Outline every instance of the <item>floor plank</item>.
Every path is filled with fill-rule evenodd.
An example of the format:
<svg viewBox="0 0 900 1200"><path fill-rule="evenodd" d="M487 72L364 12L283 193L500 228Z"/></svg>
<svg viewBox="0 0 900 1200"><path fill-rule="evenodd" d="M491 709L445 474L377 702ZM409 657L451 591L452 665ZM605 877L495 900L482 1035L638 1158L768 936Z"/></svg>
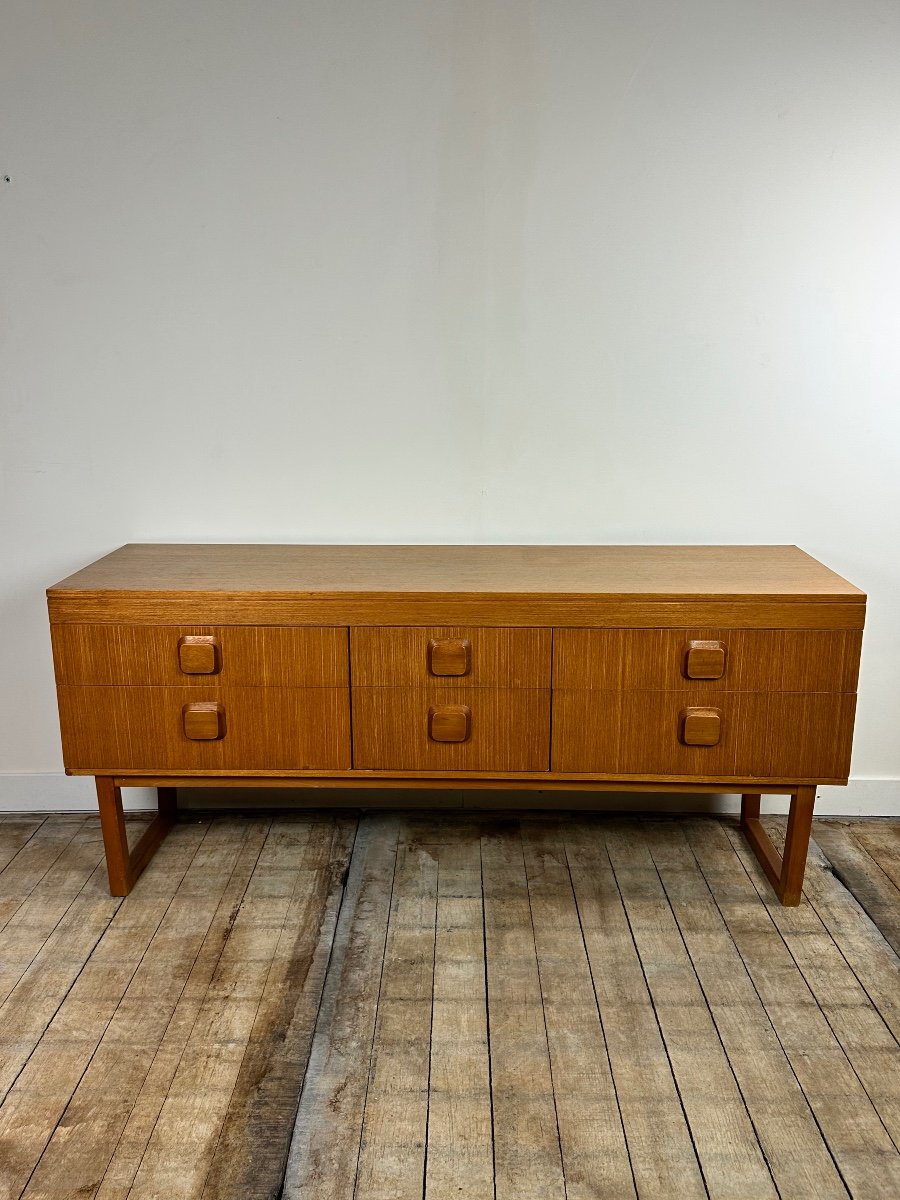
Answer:
<svg viewBox="0 0 900 1200"><path fill-rule="evenodd" d="M384 954L401 824L397 818L379 815L360 822L330 963L289 1155L283 1193L284 1200L350 1200L355 1189Z"/></svg>
<svg viewBox="0 0 900 1200"><path fill-rule="evenodd" d="M607 848L645 976L710 1197L731 1200L775 1200L777 1194L767 1163L755 1136L745 1104L649 850L635 823L611 822L605 827Z"/></svg>
<svg viewBox="0 0 900 1200"><path fill-rule="evenodd" d="M398 848L379 989L378 1006L368 1070L368 1078L355 1188L356 1195L376 1200L413 1200L422 1196L427 1135L437 898L437 860L428 847L411 843L403 837Z"/></svg>
<svg viewBox="0 0 900 1200"><path fill-rule="evenodd" d="M781 931L808 920L808 901L795 910L768 903L771 892L758 865L730 823L725 825L712 821L688 820L684 822L688 839L782 1046L803 1089L841 1175L852 1195L877 1198L900 1195L900 1157L880 1116L828 1022ZM735 857L744 870L735 870Z"/></svg>
<svg viewBox="0 0 900 1200"><path fill-rule="evenodd" d="M33 1108L35 1094L41 1098L42 1121L29 1120L27 1137L16 1138L19 1170L2 1184L13 1195L47 1198L95 1184L102 1172L105 1144L114 1134L116 1116L127 1102L129 1084L139 1070L149 1040L159 1035L153 1029L154 1008L144 1004L139 1011L127 1002L137 980L151 962L154 943L202 837L200 830L188 828L167 843L161 866L143 889L124 902L119 901L104 939L90 953L0 1110L0 1136L16 1128ZM115 1096L115 1106L102 1100Z"/></svg>
<svg viewBox="0 0 900 1200"><path fill-rule="evenodd" d="M4 930L26 903L60 857L71 845L77 834L90 824L84 817L54 816L41 823L21 845L16 853L11 855L0 873L0 931Z"/></svg>
<svg viewBox="0 0 900 1200"><path fill-rule="evenodd" d="M626 1143L623 1123L567 861L564 835L558 827L532 821L523 823L526 871L548 1043L567 1197L624 1199L637 1195Z"/></svg>
<svg viewBox="0 0 900 1200"><path fill-rule="evenodd" d="M707 1192L697 1154L649 990L648 983L605 844L604 821L572 821L565 834L567 853L589 964L607 1046L637 1192L643 1200L662 1200L669 1197L707 1197Z"/></svg>
<svg viewBox="0 0 900 1200"><path fill-rule="evenodd" d="M0 819L0 941L5 997L0 1005L0 1200L274 1200L283 1186L284 1200L430 1200L546 1197L573 1200L779 1196L784 1200L875 1200L900 1195L900 961L886 937L895 919L897 822L815 823L803 903L795 910L779 906L732 819L410 813L356 817L328 813L209 817L177 826L126 900L109 898L96 819ZM765 818L777 845L785 822Z"/></svg>
<svg viewBox="0 0 900 1200"><path fill-rule="evenodd" d="M203 1200L268 1200L280 1190L331 949L357 824L354 818L337 816L333 821L316 821L297 861L297 847L280 840L268 877L269 890L289 894L289 903L251 1032L203 1191ZM260 866L267 865L265 852Z"/></svg>
<svg viewBox="0 0 900 1200"><path fill-rule="evenodd" d="M204 1193L223 1130L229 1127L229 1110L237 1121L247 1114L247 1097L236 1092L245 1059L252 1073L260 1045L250 1045L255 1031L264 1041L264 1027L258 1023L259 1013L267 1008L269 979L281 948L282 954L297 930L287 923L303 912L302 893L312 883L306 862L326 860L331 847L332 822L300 821L288 817L273 820L191 1031L129 1193L130 1200L152 1200L163 1185L170 1200L193 1200ZM234 1175L219 1168L211 1180L208 1195L229 1196L246 1194L233 1189L247 1173L238 1159ZM280 1174L284 1128L272 1129L274 1146L268 1160L275 1159ZM321 913L317 910L315 930L321 927ZM265 1172L266 1159L259 1166Z"/></svg>
<svg viewBox="0 0 900 1200"><path fill-rule="evenodd" d="M848 1194L800 1085L790 1065L747 969L679 824L667 821L645 823L642 830L691 962L748 1111L755 1132L780 1194L799 1200L838 1200Z"/></svg>
<svg viewBox="0 0 900 1200"><path fill-rule="evenodd" d="M890 879L896 887L900 889L900 821L888 820L856 821L850 827L851 834L861 845Z"/></svg>
<svg viewBox="0 0 900 1200"><path fill-rule="evenodd" d="M187 907L196 910L193 923L185 932L168 940L168 965L162 978L169 980L171 1008L160 1040L144 1075L137 1074L137 1092L126 1111L126 1118L96 1194L98 1200L123 1200L128 1195L144 1157L216 971L231 934L239 907L255 868L271 823L265 819L234 823L218 819L192 865L192 878L186 894Z"/></svg>
<svg viewBox="0 0 900 1200"><path fill-rule="evenodd" d="M494 1177L482 881L481 848L477 831L460 843L428 840L427 831L411 826L410 842L425 846L435 857L438 869L427 1131L425 1192L431 1200L458 1200L461 1193L469 1200L494 1200Z"/></svg>
<svg viewBox="0 0 900 1200"><path fill-rule="evenodd" d="M82 828L61 855L58 864L43 879L0 936L0 1030L0 1102L6 1096L44 1032L117 910L119 901L108 895L99 826Z"/></svg>
<svg viewBox="0 0 900 1200"><path fill-rule="evenodd" d="M843 890L815 842L810 849L805 890L808 902L786 917L785 910L772 908L772 916L808 982L824 1016L879 1117L895 1149L900 1147L900 961L862 907ZM768 821L775 845L783 843L784 824L776 818Z"/></svg>
<svg viewBox="0 0 900 1200"><path fill-rule="evenodd" d="M487 830L482 837L483 885L494 1146L496 1200L554 1200L566 1196L550 1054L522 841L518 822L507 822Z"/></svg>
<svg viewBox="0 0 900 1200"><path fill-rule="evenodd" d="M2 880L2 873L8 865L37 832L45 821L46 817L15 817L9 816L0 821L0 880Z"/></svg>
<svg viewBox="0 0 900 1200"><path fill-rule="evenodd" d="M854 831L854 826L866 826L864 822L841 822L828 820L815 822L815 840L837 877L865 910L894 951L900 953L900 889L866 845L866 835L860 830ZM873 850L878 853L878 843L886 834L880 821L873 832L876 840Z"/></svg>

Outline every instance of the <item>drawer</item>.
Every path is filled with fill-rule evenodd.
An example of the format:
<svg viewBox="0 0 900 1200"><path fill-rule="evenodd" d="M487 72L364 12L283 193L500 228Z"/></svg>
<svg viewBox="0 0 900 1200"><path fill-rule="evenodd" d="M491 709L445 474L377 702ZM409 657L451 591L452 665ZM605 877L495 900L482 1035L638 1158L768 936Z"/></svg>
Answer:
<svg viewBox="0 0 900 1200"><path fill-rule="evenodd" d="M712 702L703 689L686 692L617 692L561 689L553 693L552 770L560 772L632 775L708 777L713 780L736 776L778 779L844 779L848 776L856 696L852 693L718 693Z"/></svg>
<svg viewBox="0 0 900 1200"><path fill-rule="evenodd" d="M860 631L826 630L733 630L718 628L665 629L557 629L554 633L553 687L622 691L651 689L687 691L701 687L709 694L728 691L805 692L852 692L856 690L862 636Z"/></svg>
<svg viewBox="0 0 900 1200"><path fill-rule="evenodd" d="M224 684L276 686L345 686L348 682L348 629L315 627L66 625L51 625L56 676L58 683L91 685L112 684L209 686L211 678Z"/></svg>
<svg viewBox="0 0 900 1200"><path fill-rule="evenodd" d="M351 670L354 685L365 686L544 688L550 687L551 651L552 636L550 629L435 626L431 627L354 627L351 631Z"/></svg>
<svg viewBox="0 0 900 1200"><path fill-rule="evenodd" d="M199 688L195 686L125 687L60 685L58 692L65 767L105 774L129 770L188 772L211 771L341 770L350 768L349 697L347 688L300 688L227 686Z"/></svg>
<svg viewBox="0 0 900 1200"><path fill-rule="evenodd" d="M532 772L549 770L550 694L548 689L443 688L353 687L352 694L354 768L362 770L418 771Z"/></svg>

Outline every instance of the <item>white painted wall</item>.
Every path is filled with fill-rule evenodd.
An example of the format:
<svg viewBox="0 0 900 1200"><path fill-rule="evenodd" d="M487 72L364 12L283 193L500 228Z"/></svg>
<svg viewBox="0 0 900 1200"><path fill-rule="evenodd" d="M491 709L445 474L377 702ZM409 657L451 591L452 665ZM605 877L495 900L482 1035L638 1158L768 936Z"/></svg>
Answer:
<svg viewBox="0 0 900 1200"><path fill-rule="evenodd" d="M0 17L2 453L0 687L0 805L32 807L86 794L78 781L62 781L43 588L125 540L797 542L871 593L853 772L878 782L853 794L900 798L900 7L892 0L543 0L180 0L5 0Z"/></svg>

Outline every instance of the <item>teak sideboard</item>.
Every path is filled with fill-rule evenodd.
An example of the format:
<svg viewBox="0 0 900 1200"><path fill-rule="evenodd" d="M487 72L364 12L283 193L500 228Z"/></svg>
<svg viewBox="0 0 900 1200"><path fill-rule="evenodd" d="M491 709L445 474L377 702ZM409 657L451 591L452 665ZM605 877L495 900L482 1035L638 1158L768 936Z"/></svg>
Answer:
<svg viewBox="0 0 900 1200"><path fill-rule="evenodd" d="M176 817L177 786L293 783L326 787L456 787L573 790L732 792L742 794L741 826L783 904L799 904L817 784L844 784L848 777L866 596L797 547L134 545L122 547L47 591L65 766L68 774L95 775L112 894L126 895ZM121 787L157 786L160 813L133 850L126 841ZM762 794L791 795L784 853L778 854L758 818Z"/></svg>

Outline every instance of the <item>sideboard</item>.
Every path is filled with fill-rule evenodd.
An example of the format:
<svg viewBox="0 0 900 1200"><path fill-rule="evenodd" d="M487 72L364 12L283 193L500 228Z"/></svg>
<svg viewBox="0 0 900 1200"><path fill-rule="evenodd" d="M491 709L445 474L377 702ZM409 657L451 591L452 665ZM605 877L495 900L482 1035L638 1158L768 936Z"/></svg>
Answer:
<svg viewBox="0 0 900 1200"><path fill-rule="evenodd" d="M125 896L175 819L177 786L257 784L374 787L540 789L549 799L568 790L731 792L741 794L741 826L783 905L800 901L817 784L844 784L848 777L866 596L796 546L386 546L133 544L122 547L47 590L65 767L69 775L95 775L111 893ZM156 786L160 813L133 849L126 838L121 788ZM791 796L784 850L779 855L760 821L760 798L767 793Z"/></svg>

